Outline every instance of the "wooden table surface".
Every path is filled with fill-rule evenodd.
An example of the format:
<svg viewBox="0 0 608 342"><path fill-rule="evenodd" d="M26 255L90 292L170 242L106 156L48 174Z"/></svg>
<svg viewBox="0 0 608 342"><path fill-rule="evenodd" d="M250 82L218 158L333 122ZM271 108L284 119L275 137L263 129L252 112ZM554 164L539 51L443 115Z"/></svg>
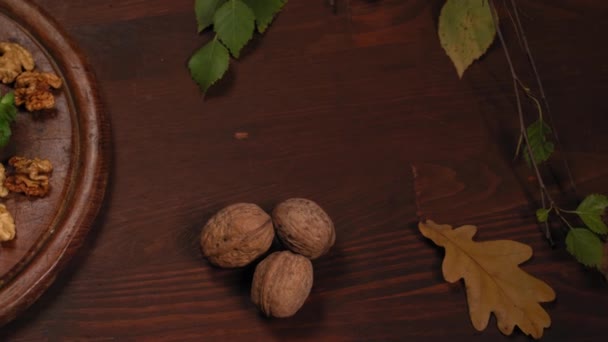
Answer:
<svg viewBox="0 0 608 342"><path fill-rule="evenodd" d="M443 253L417 232L419 214L443 223L479 225L478 239L513 239L533 246L536 255L522 268L549 283L557 293L557 301L545 306L554 322L543 338L548 341L602 340L608 336L608 286L599 274L584 270L560 246L552 251L534 220L539 190L525 163L512 160L517 138L517 121L510 78L504 56L498 44L460 80L437 40L436 23L442 0L338 0L335 15L323 0L291 0L265 36L256 38L237 63L232 63L228 76L203 99L186 70L186 60L209 36L197 36L191 0L36 0L75 40L94 66L113 129L112 173L106 204L84 245L50 289L32 307L0 331L0 340L247 340L450 340L485 341L508 340L499 333L493 318L486 332L476 332L469 321L463 284L444 283L440 269ZM608 4L602 0L518 1L547 92L563 147L544 174L559 201L570 205L591 192L608 193L608 46ZM234 202L253 202L270 211L277 202L292 196L311 198L321 204L336 222L337 242L330 255L314 262L315 281L311 296L300 312L291 319L269 320L260 316L248 298L252 269L220 270L210 267L201 257L198 238L202 226L215 211ZM531 75L508 20L502 22L521 77L533 86ZM578 188L569 187L561 158L567 159ZM234 132L249 132L247 140L234 139ZM528 340L518 330L509 340Z"/></svg>

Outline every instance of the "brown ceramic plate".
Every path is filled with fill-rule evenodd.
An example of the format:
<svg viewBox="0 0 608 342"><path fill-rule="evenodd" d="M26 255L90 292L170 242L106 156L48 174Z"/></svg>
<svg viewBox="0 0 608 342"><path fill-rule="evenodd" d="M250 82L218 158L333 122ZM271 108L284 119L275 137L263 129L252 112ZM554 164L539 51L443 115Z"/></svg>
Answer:
<svg viewBox="0 0 608 342"><path fill-rule="evenodd" d="M46 198L33 200L14 194L0 201L6 205L16 221L17 233L15 240L0 244L0 325L8 322L37 299L56 277L58 271L73 254L83 240L100 208L107 182L108 164L109 126L103 115L94 78L87 64L57 24L32 4L24 0L0 0L0 41L16 41L32 52L38 69L44 71L53 71L62 77L65 86L57 94L57 110L55 114L34 115L21 111L13 128L13 135L10 145L2 151L2 162L6 162L6 157L15 154L30 157L48 158L54 165L50 193ZM2 85L0 89L4 94L8 87Z"/></svg>

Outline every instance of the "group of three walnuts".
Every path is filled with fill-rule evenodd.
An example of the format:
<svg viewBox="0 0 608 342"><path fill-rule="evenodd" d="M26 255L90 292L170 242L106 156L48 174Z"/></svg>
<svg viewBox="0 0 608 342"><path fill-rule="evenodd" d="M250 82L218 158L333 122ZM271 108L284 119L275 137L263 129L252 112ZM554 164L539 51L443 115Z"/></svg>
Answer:
<svg viewBox="0 0 608 342"><path fill-rule="evenodd" d="M318 258L328 252L335 242L335 229L332 221L324 210L315 202L300 198L294 198L283 201L275 207L271 217L257 205L248 203L233 204L221 210L206 222L201 234L201 246L203 254L211 263L219 267L232 268L246 266L267 252L270 248L276 235L283 245L290 250L273 252L257 265L254 273L251 294L252 301L265 315L276 317L288 317L293 315L301 308L311 291L313 280L313 268L310 260Z"/></svg>

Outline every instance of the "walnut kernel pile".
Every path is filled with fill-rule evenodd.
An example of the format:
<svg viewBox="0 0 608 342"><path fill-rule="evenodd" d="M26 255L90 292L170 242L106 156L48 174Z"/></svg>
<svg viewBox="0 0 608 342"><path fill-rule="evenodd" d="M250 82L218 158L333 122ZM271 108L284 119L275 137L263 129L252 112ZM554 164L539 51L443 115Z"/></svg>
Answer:
<svg viewBox="0 0 608 342"><path fill-rule="evenodd" d="M18 44L9 42L0 42L0 81L5 84L13 83L20 74L25 71L30 71L34 69L35 65L33 58L30 52Z"/></svg>
<svg viewBox="0 0 608 342"><path fill-rule="evenodd" d="M42 160L38 158L30 159L23 157L16 156L9 159L9 164L12 168L12 172L7 173L4 166L0 163L0 198L4 198L11 192L22 193L28 196L37 197L44 197L49 193L50 187L50 178L53 168L51 162L47 160ZM0 242L13 240L15 236L15 223L13 217L4 204L0 204Z"/></svg>
<svg viewBox="0 0 608 342"><path fill-rule="evenodd" d="M9 191L4 185L4 184L6 177L6 171L4 165L0 163L0 198L3 198L9 195Z"/></svg>
<svg viewBox="0 0 608 342"><path fill-rule="evenodd" d="M12 216L4 204L0 204L0 241L4 242L5 241L9 241L14 239L16 233L14 220Z"/></svg>
<svg viewBox="0 0 608 342"><path fill-rule="evenodd" d="M19 44L10 42L0 42L0 81L5 84L10 84L14 82L15 92L15 105L24 105L27 110L31 112L55 108L55 98L51 89L59 89L62 85L62 80L55 73L43 72L35 70L35 62L30 52Z"/></svg>
<svg viewBox="0 0 608 342"><path fill-rule="evenodd" d="M31 159L16 156L9 159L9 164L14 168L14 172L5 179L4 186L11 192L23 193L29 196L36 197L43 197L47 195L50 189L50 183L49 179L53 169L51 162L47 160L42 160L38 158Z"/></svg>
<svg viewBox="0 0 608 342"><path fill-rule="evenodd" d="M52 73L40 72L35 71L33 72L28 71L23 73L16 78L15 85L15 105L21 105L25 104L26 109L31 112L47 109L51 109L55 107L55 98L50 88L59 89L62 85L62 80L56 75Z"/></svg>
<svg viewBox="0 0 608 342"><path fill-rule="evenodd" d="M335 231L333 223L325 211L316 203L307 199L295 198L280 203L273 212L271 221L270 216L255 204L237 203L222 209L208 221L201 233L201 247L203 254L212 264L222 267L241 267L251 263L270 249L275 232L279 239L288 250L272 253L259 263L255 270L251 292L251 300L266 316L279 317L291 317L302 307L309 295L313 284L313 267L311 261L327 253L335 241Z"/></svg>
<svg viewBox="0 0 608 342"><path fill-rule="evenodd" d="M0 82L7 84L14 84L15 89L14 96L15 106L24 105L27 110L31 112L55 108L55 99L51 89L59 89L62 85L62 80L55 74L35 70L35 64L32 54L21 45L11 42L0 42ZM37 158L31 159L16 156L10 159L11 172L7 175L4 165L0 164L0 198L8 197L9 192L22 193L31 197L44 197L50 192L50 178L53 168L50 161ZM13 217L4 204L0 204L0 242L15 239L15 223Z"/></svg>

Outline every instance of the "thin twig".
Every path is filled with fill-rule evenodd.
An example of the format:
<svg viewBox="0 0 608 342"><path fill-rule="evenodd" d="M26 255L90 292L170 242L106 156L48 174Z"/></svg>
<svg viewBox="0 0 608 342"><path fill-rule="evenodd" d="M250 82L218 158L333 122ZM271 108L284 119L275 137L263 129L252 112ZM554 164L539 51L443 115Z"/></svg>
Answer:
<svg viewBox="0 0 608 342"><path fill-rule="evenodd" d="M553 241L550 229L549 222L545 220L544 224L545 228L544 234L545 232L545 237L548 241L551 247L554 247L555 245L554 241ZM545 194L541 188L540 191L541 204L543 208L546 208L546 199Z"/></svg>
<svg viewBox="0 0 608 342"><path fill-rule="evenodd" d="M572 225L569 222L561 213L562 210L555 208L556 215L562 220L569 229L574 229Z"/></svg>
<svg viewBox="0 0 608 342"><path fill-rule="evenodd" d="M519 26L515 21L515 20L511 12L507 6L505 6L505 10L507 13L512 23L515 30L516 35L518 39L518 42L522 50L525 50L522 37L520 33Z"/></svg>
<svg viewBox="0 0 608 342"><path fill-rule="evenodd" d="M532 69L535 76L536 80L543 103L546 109L546 114L549 119L549 123L552 129L556 144L559 150L564 151L561 145L556 127L555 127L551 111L539 73L525 34L524 29L519 16L519 12L515 0L510 0L516 24L516 31L518 32L518 36L523 43L525 51ZM563 158L564 167L567 173L572 189L576 192L576 185L569 165L565 156Z"/></svg>
<svg viewBox="0 0 608 342"><path fill-rule="evenodd" d="M545 195L549 202L550 206L555 206L551 195L546 187L533 154L526 129L522 106L521 100L519 92L518 81L519 79L516 73L512 60L499 24L493 0L488 0L497 34L501 43L509 67L513 82L513 86L515 94L520 127L520 131L526 144L526 148L529 155L531 163L535 172L540 189ZM545 234L548 240L552 243L551 233L547 222L545 232ZM544 202L544 197L541 195L541 202ZM543 208L546 208L545 203L543 203Z"/></svg>
<svg viewBox="0 0 608 342"><path fill-rule="evenodd" d="M337 7L336 0L328 0L328 3L329 5L332 9L333 14L336 14L337 12Z"/></svg>

